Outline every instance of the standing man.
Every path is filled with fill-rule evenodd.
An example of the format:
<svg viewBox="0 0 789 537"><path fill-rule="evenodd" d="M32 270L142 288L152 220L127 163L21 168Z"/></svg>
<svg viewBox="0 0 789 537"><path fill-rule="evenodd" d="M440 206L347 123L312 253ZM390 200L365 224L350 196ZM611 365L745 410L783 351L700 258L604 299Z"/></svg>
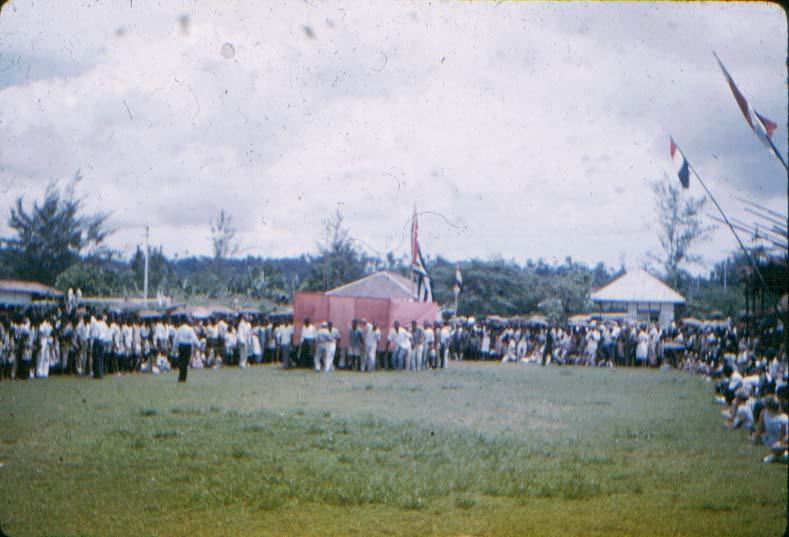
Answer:
<svg viewBox="0 0 789 537"><path fill-rule="evenodd" d="M542 356L542 366L545 366L547 359L551 358L553 350L554 342L555 337L553 328L548 328L546 332L546 338Z"/></svg>
<svg viewBox="0 0 789 537"><path fill-rule="evenodd" d="M79 317L75 330L77 349L77 374L82 375L88 374L87 365L87 358L89 341L88 332L88 327L85 321L87 318L87 314Z"/></svg>
<svg viewBox="0 0 789 537"><path fill-rule="evenodd" d="M265 330L265 337L266 337L264 353L265 353L264 362L269 363L275 363L277 359L277 347L278 343L276 334L279 329L278 322L276 326L270 319L267 319ZM263 344L262 340L260 344Z"/></svg>
<svg viewBox="0 0 789 537"><path fill-rule="evenodd" d="M179 383L185 383L187 379L187 374L193 348L199 347L200 343L193 329L188 323L186 317L184 317L182 323L176 331L174 344L178 351Z"/></svg>
<svg viewBox="0 0 789 537"><path fill-rule="evenodd" d="M284 368L287 369L291 367L291 361L290 357L293 332L292 324L284 322L280 328L278 335L278 343L280 356L280 360Z"/></svg>
<svg viewBox="0 0 789 537"><path fill-rule="evenodd" d="M367 323L367 328L364 339L365 353L365 358L363 366L363 370L370 372L375 370L376 366L376 360L377 350L381 337L381 333L376 323Z"/></svg>
<svg viewBox="0 0 789 537"><path fill-rule="evenodd" d="M243 368L247 368L248 352L248 347L251 337L251 325L247 320L245 315L242 315L237 328L237 345L239 353L239 367Z"/></svg>
<svg viewBox="0 0 789 537"><path fill-rule="evenodd" d="M327 322L322 322L320 328L317 332L315 338L316 342L317 342L315 354L313 358L314 362L314 368L316 372L320 372L322 367L323 366L327 372L329 370L328 361L329 344L332 338Z"/></svg>
<svg viewBox="0 0 789 537"><path fill-rule="evenodd" d="M105 369L105 350L111 348L112 339L111 338L111 333L106 321L106 314L101 314L95 324L94 330L93 353L93 368L94 378L101 379L104 377Z"/></svg>
<svg viewBox="0 0 789 537"><path fill-rule="evenodd" d="M422 358L422 363L423 369L427 369L429 367L434 367L433 365L435 353L435 334L433 329L428 321L424 321L423 325L424 341L424 348Z"/></svg>
<svg viewBox="0 0 789 537"><path fill-rule="evenodd" d="M398 339L400 330L400 325L399 320L394 320L393 327L389 332L387 338L387 347L386 349L390 356L389 363L389 368L396 370L400 369L399 358L400 360L401 355L399 351Z"/></svg>
<svg viewBox="0 0 789 537"><path fill-rule="evenodd" d="M349 368L357 371L362 369L361 358L362 350L364 343L364 332L359 328L357 319L353 319L351 325L349 332L349 345L348 350Z"/></svg>
<svg viewBox="0 0 789 537"><path fill-rule="evenodd" d="M423 369L423 361L425 342L425 333L422 327L419 327L416 321L412 319L411 326L411 333L413 337L414 345L410 367L411 370L416 370L418 371Z"/></svg>
<svg viewBox="0 0 789 537"><path fill-rule="evenodd" d="M310 362L314 361L316 332L315 328L310 322L310 318L305 318L300 333L300 342L297 360L299 366L310 367Z"/></svg>
<svg viewBox="0 0 789 537"><path fill-rule="evenodd" d="M329 320L327 327L330 337L327 347L327 360L324 369L327 372L334 369L334 360L338 344L341 338L341 334L337 328L333 326L333 322Z"/></svg>

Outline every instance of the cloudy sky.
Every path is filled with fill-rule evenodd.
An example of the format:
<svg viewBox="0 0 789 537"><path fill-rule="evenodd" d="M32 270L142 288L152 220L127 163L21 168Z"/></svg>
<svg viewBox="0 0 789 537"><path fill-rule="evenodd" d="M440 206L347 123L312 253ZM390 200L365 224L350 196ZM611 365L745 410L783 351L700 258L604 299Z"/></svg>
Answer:
<svg viewBox="0 0 789 537"><path fill-rule="evenodd" d="M209 223L223 209L233 215L242 254L283 256L314 252L323 220L339 207L354 237L371 253L408 250L407 220L417 204L424 251L432 256L564 260L635 264L657 246L650 181L673 173L667 139L671 133L727 211L751 221L737 195L786 212L786 173L746 126L711 52L717 52L755 109L780 124L775 136L782 155L787 155L786 17L772 4L690 3L372 3L333 4L310 0L276 3L103 1L39 2L13 0L0 13L0 213L5 216L17 195L37 199L52 180L64 184L80 169L83 178L76 186L91 210L111 210L112 246L131 253L149 224L152 242L172 255L210 254ZM721 229L699 251L709 265L737 248L728 231ZM0 233L9 231L2 215ZM695 184L689 194L703 193Z"/></svg>

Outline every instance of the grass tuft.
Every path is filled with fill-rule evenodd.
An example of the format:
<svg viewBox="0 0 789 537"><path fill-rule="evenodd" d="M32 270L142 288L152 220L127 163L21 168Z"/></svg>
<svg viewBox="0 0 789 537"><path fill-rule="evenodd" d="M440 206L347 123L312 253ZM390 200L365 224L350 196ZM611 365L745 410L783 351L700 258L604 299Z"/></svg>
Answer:
<svg viewBox="0 0 789 537"><path fill-rule="evenodd" d="M174 438L180 436L179 432L175 430L160 430L153 433L152 437L157 440L166 440Z"/></svg>

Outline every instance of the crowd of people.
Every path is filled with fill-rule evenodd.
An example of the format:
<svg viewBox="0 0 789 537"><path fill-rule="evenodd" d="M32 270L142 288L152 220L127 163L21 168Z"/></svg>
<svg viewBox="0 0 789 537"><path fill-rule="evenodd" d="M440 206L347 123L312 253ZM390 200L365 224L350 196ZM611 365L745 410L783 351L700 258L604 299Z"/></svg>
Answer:
<svg viewBox="0 0 789 537"><path fill-rule="evenodd" d="M788 461L789 391L782 323L749 328L727 322L674 324L662 330L656 323L599 320L574 326L478 321L472 318L401 325L397 320L385 333L375 322L355 318L347 328L346 339L330 320L315 324L304 318L296 339L292 319L274 319L261 315L220 316L196 320L185 315L140 317L136 315L82 311L69 314L59 311L45 312L32 310L0 312L0 380L45 378L52 374L69 374L101 378L106 374L146 372L156 374L179 367L179 380L185 381L189 368L248 367L259 364L281 364L284 368L305 367L328 373L336 368L356 371L397 370L418 371L447 368L452 360L496 360L506 363L576 365L617 367L632 366L675 368L705 376L716 385L717 401L727 406L724 415L726 428L748 430L751 440L770 447L765 461Z"/></svg>

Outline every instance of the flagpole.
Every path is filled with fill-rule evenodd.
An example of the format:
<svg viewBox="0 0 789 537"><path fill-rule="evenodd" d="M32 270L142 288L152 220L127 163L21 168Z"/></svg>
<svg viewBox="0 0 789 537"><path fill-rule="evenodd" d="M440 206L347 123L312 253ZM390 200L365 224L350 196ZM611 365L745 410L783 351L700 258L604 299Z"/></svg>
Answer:
<svg viewBox="0 0 789 537"><path fill-rule="evenodd" d="M789 172L789 167L783 157L779 152L772 139L770 136L765 136L770 145L772 149L772 151L779 160L787 172Z"/></svg>
<svg viewBox="0 0 789 537"><path fill-rule="evenodd" d="M416 292L415 283L414 270L414 266L415 258L414 260L415 248L415 230L417 214L416 211L416 203L414 205L413 215L411 221L411 243L410 266L410 275L412 290L412 296L414 296Z"/></svg>
<svg viewBox="0 0 789 537"><path fill-rule="evenodd" d="M773 294L770 290L765 279L748 250L744 245L738 234L719 204L696 171L686 158L689 168L696 177L703 188L718 210L734 236L750 264L757 274L761 282L771 299L776 314L780 319L780 310Z"/></svg>

